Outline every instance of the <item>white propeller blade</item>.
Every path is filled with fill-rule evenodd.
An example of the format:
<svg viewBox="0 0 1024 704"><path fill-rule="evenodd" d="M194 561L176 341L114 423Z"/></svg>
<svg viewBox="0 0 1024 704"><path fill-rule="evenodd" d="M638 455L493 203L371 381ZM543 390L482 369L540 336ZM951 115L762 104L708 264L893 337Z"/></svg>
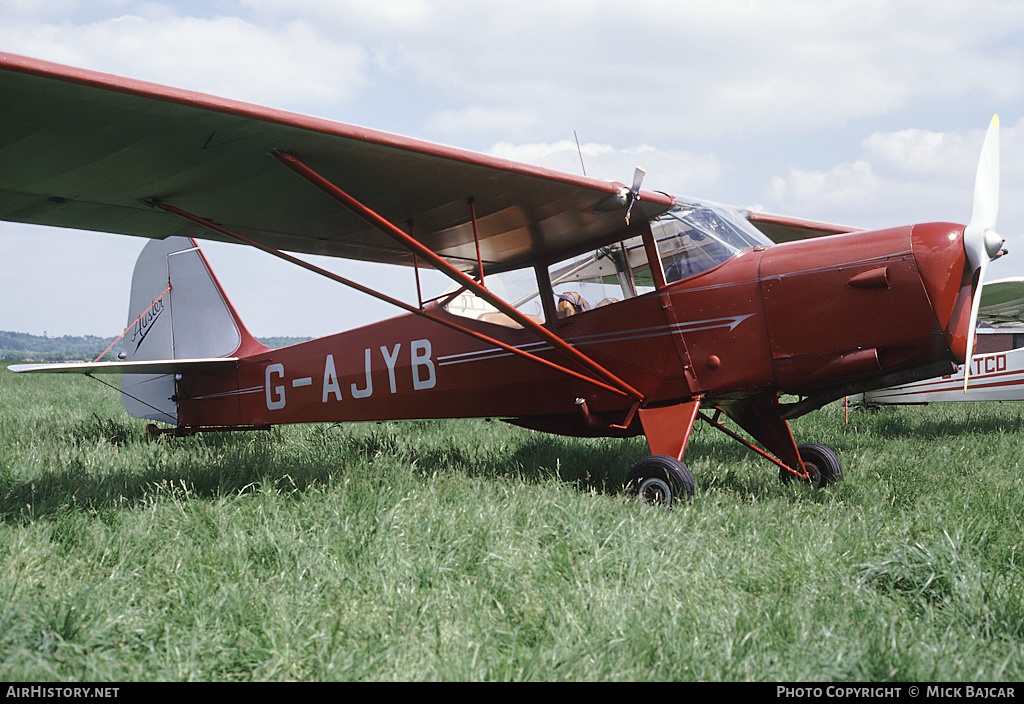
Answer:
<svg viewBox="0 0 1024 704"><path fill-rule="evenodd" d="M977 171L971 220L965 229L963 239L966 258L976 279L969 323L965 367L964 391L966 394L975 343L977 318L983 284L988 263L999 255L1003 240L995 231L996 219L998 214L1000 169L999 160L999 120L997 115L992 118L984 141Z"/></svg>
<svg viewBox="0 0 1024 704"><path fill-rule="evenodd" d="M965 363L964 394L967 394L969 378L973 360L974 348L976 341L976 329L978 312L981 296L981 288L987 266L987 261L982 260L979 267L978 280L978 284L973 297L968 333L967 347Z"/></svg>
<svg viewBox="0 0 1024 704"><path fill-rule="evenodd" d="M630 216L633 205L639 198L639 191L646 171L640 167L636 167L634 174L633 182L632 186L627 195L628 201L627 210L625 216L625 221L627 225L629 224Z"/></svg>
<svg viewBox="0 0 1024 704"><path fill-rule="evenodd" d="M644 169L640 167L636 167L632 186L631 191L635 194L639 192L643 179L646 173Z"/></svg>

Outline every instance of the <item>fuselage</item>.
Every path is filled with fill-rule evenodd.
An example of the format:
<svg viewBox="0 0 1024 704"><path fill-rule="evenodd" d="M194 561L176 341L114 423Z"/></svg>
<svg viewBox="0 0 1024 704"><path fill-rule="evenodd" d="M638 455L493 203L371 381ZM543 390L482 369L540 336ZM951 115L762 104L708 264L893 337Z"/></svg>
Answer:
<svg viewBox="0 0 1024 704"><path fill-rule="evenodd" d="M668 405L699 396L712 403L771 390L803 396L877 387L879 380L937 374L936 366L964 361L965 309L970 309L970 282L964 280L963 226L941 223L818 238L771 246L754 245L703 271L654 288L622 300L561 317L549 313L545 325L569 344L642 394L644 406ZM416 314L403 315L354 330L241 358L233 375L194 372L178 382L178 403L181 424L196 426L459 417L507 417L541 429L574 434L626 434L639 428L618 428L636 399L578 377L593 375L527 328L453 313L443 300L425 306L431 315L551 361L562 368L549 367Z"/></svg>

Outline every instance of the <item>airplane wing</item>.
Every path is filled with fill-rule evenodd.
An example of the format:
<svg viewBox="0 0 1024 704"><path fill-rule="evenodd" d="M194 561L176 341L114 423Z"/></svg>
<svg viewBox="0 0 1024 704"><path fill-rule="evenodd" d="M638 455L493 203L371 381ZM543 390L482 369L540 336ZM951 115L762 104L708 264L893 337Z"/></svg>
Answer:
<svg viewBox="0 0 1024 704"><path fill-rule="evenodd" d="M1007 278L989 282L987 280L983 285L978 315L978 320L995 324L999 323L1024 322L1024 278Z"/></svg>
<svg viewBox="0 0 1024 704"><path fill-rule="evenodd" d="M296 157L396 226L412 229L418 240L465 272L475 268L477 258L469 200L473 198L483 262L494 270L514 268L552 253L613 236L626 229L623 184L577 176L349 125L13 55L0 53L0 219L155 238L180 235L206 239L225 239L207 229L152 206L156 200L202 217L262 244L282 250L398 264L412 264L410 252L280 164L272 155L281 151ZM672 197L643 190L631 213L634 221L652 217L672 206Z"/></svg>
<svg viewBox="0 0 1024 704"><path fill-rule="evenodd" d="M748 211L748 220L758 229L776 244L803 239L858 231L860 228L825 223L772 214Z"/></svg>

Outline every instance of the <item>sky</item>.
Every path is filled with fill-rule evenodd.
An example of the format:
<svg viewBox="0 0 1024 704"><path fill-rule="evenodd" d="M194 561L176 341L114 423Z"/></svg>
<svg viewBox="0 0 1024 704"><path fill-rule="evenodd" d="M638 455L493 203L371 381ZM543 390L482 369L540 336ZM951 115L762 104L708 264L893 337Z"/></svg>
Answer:
<svg viewBox="0 0 1024 704"><path fill-rule="evenodd" d="M984 134L993 113L1001 118L1001 195L998 228L1010 253L988 267L989 280L1024 274L1024 3L1007 0L632 0L284 0L4 0L0 5L0 50L391 132L575 173L629 183L636 165L647 170L644 188L776 213L866 228L970 219L974 179ZM0 222L0 329L42 335L118 335L125 328L132 267L146 239ZM258 336L323 336L397 314L398 310L242 246L204 242L203 249L250 330ZM346 261L308 258L322 266L415 303L412 271ZM427 293L438 293L447 286L430 278Z"/></svg>

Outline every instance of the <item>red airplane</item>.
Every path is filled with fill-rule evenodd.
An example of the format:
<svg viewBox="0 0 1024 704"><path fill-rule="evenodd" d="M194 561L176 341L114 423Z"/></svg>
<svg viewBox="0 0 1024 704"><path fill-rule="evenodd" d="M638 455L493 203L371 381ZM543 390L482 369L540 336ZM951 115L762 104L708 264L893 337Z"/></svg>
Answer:
<svg viewBox="0 0 1024 704"><path fill-rule="evenodd" d="M851 394L950 373L973 349L978 292L988 261L1002 253L1002 241L994 232L998 188L997 123L994 119L984 146L970 225L935 223L866 231L724 208L642 189L639 168L631 186L572 175L334 122L0 53L0 219L153 238L136 265L122 362L11 367L13 371L120 372L126 407L136 416L168 423L173 434L269 427L276 424L422 418L499 417L529 429L575 436L645 436L651 453L627 474L627 483L647 502L664 505L694 493L694 478L681 460L697 419L721 430L777 465L780 477L823 487L844 473L835 452L819 444L796 444L787 421ZM265 348L248 333L192 238L246 243L395 305L406 314L357 329L279 349ZM421 267L434 267L452 279L456 288L439 298L408 303L316 267L286 252L314 254L409 266L418 280Z"/></svg>

